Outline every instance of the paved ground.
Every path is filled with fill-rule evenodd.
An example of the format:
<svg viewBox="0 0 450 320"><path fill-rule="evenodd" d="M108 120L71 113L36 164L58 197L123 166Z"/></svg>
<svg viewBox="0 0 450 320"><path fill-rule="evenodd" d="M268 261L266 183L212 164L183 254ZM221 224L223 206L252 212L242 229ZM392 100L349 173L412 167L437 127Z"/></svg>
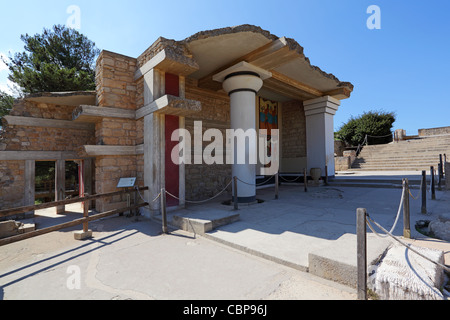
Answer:
<svg viewBox="0 0 450 320"><path fill-rule="evenodd" d="M200 237L194 238L189 234L182 232L176 232L169 235L160 235L160 224L142 218L139 222L123 217L116 217L91 223L95 238L81 242L73 241L72 229L53 233L16 243L0 248L0 299L10 300L15 299L131 299L221 300L226 299L236 300L281 299L355 299L355 293L351 289L233 249Z"/></svg>
<svg viewBox="0 0 450 320"><path fill-rule="evenodd" d="M355 252L342 247L342 241L355 236L356 209L362 207L367 209L371 217L389 230L395 219L401 196L401 189L333 187L310 188L308 193L303 192L302 186L290 186L282 185L280 189L280 200L274 200L273 188L259 189L257 197L266 201L261 204L240 208L240 221L219 228L202 237L178 231L168 235L160 235L161 227L157 222L142 219L138 222L124 217L117 217L103 220L90 224L94 232L94 239L81 242L73 241L72 229L53 233L0 248L0 298L11 299L356 299L355 290L301 271L308 269L308 254L328 248L347 249L335 252L343 259L352 260ZM420 213L420 201L411 199L411 221L413 240L415 244L441 249L446 253L446 264L450 264L450 243L427 238L416 232L414 228L415 221L423 219L431 220L450 209L450 192L437 192L437 201L428 200L428 216ZM172 213L195 216L206 212L213 213L232 212L232 208L221 204L220 200L201 206L189 206L184 210ZM48 217L39 219L41 227L59 220L72 219L81 213L71 213L58 218L53 214L43 213ZM401 236L403 224L401 218L393 233ZM78 279L81 288L69 289L77 284Z"/></svg>

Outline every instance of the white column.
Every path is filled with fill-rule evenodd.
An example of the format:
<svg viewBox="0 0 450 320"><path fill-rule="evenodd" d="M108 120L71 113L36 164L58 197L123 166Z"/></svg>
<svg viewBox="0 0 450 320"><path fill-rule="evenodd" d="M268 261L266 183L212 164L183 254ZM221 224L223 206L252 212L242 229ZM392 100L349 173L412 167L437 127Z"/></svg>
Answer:
<svg viewBox="0 0 450 320"><path fill-rule="evenodd" d="M239 179L237 186L238 192L238 201L242 203L250 203L256 201L256 186L254 185L256 180L256 161L252 163L251 159L257 159L257 141L256 126L255 107L256 95L263 85L263 80L268 78L272 75L264 70L251 65L245 62L242 62L212 77L216 81L223 82L223 89L230 95L230 115L231 129L236 130L241 129L248 134L254 134L254 140L246 144L244 139L240 139L241 143L234 143L234 157L232 165L232 176ZM245 161L241 162L237 162L237 155L243 151L245 155Z"/></svg>
<svg viewBox="0 0 450 320"><path fill-rule="evenodd" d="M328 176L335 176L334 147L334 116L340 105L340 101L330 96L325 96L303 102L306 118L307 153L307 163L308 171L312 168L321 168L323 177L325 174L325 166L328 166Z"/></svg>

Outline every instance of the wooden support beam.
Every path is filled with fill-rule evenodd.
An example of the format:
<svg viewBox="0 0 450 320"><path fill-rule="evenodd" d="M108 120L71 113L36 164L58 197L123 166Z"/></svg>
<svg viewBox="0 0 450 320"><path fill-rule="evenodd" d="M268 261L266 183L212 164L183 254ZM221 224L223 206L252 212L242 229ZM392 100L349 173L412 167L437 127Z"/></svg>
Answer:
<svg viewBox="0 0 450 320"><path fill-rule="evenodd" d="M205 88L215 91L222 90L222 84L213 80L213 76L242 61L247 62L257 67L271 71L276 68L287 63L300 56L298 52L290 50L286 37L282 37L267 44L231 62L212 72L198 81L198 87Z"/></svg>
<svg viewBox="0 0 450 320"><path fill-rule="evenodd" d="M32 211L50 208L62 205L66 205L76 203L80 203L86 201L95 200L106 197L111 197L113 196L126 194L130 192L130 190L122 190L114 192L106 193L87 196L80 198L75 198L58 201L48 203L44 203L36 205L25 206L21 207L0 210L0 217L6 217L23 213L30 211ZM138 191L146 191L150 188L146 187L140 187Z"/></svg>

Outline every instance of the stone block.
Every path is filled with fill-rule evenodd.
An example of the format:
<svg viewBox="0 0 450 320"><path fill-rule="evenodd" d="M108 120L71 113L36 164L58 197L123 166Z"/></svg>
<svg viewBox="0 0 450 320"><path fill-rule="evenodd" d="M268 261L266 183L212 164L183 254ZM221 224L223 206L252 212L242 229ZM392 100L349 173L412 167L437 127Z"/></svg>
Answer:
<svg viewBox="0 0 450 320"><path fill-rule="evenodd" d="M92 238L92 230L88 230L87 232L79 231L74 232L74 239L77 240L86 240L84 239Z"/></svg>

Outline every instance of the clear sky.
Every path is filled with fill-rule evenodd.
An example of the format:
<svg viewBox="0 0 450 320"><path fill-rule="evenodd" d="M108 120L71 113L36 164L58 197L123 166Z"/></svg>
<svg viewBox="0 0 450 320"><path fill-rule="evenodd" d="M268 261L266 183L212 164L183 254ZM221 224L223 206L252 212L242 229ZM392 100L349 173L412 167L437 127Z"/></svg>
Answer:
<svg viewBox="0 0 450 320"><path fill-rule="evenodd" d="M353 82L355 89L351 98L343 101L335 119L335 130L352 116L357 116L372 109L397 113L396 129L406 129L408 134L417 134L418 129L450 125L450 0L413 1L399 0L297 0L257 1L235 0L219 1L215 0L165 1L124 0L16 1L0 0L0 54L6 55L10 52L23 51L23 44L19 35L41 33L44 27L50 28L55 24L67 24L74 11L67 11L71 5L79 8L80 31L96 43L97 47L134 57L138 56L160 36L177 40L181 40L199 31L243 24L257 25L275 35L293 38L303 47L312 64L344 81ZM372 15L366 11L371 4L380 7L380 29L368 29L366 22ZM6 88L8 71L0 65L0 88Z"/></svg>

